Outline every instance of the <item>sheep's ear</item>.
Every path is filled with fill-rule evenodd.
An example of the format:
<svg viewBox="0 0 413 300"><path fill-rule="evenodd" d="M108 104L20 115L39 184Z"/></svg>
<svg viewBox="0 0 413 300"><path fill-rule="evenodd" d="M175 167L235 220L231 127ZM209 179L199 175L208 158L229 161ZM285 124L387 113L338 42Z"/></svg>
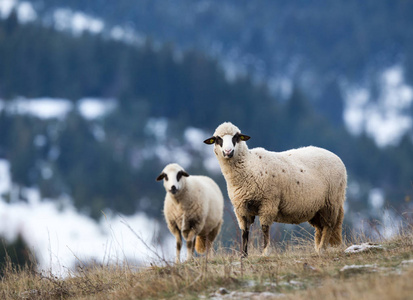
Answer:
<svg viewBox="0 0 413 300"><path fill-rule="evenodd" d="M212 136L214 137L211 137L205 140L204 141L205 144L209 144L210 145L215 143L216 139L216 137Z"/></svg>
<svg viewBox="0 0 413 300"><path fill-rule="evenodd" d="M156 179L156 181L160 181L164 179L166 176L166 174L162 172Z"/></svg>
<svg viewBox="0 0 413 300"><path fill-rule="evenodd" d="M250 138L251 137L243 134L239 134L239 136L240 140L245 141L249 140Z"/></svg>
<svg viewBox="0 0 413 300"><path fill-rule="evenodd" d="M183 177L181 176L188 177L189 177L189 174L183 170L180 170L177 174L177 179L178 181Z"/></svg>

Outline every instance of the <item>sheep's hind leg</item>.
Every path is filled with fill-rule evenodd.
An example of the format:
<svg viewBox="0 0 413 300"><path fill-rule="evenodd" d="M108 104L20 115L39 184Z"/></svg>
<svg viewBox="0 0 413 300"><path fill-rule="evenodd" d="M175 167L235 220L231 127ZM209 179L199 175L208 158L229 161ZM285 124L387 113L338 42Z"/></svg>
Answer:
<svg viewBox="0 0 413 300"><path fill-rule="evenodd" d="M322 234L322 228L317 226L315 228L315 248L316 252L319 252L319 250Z"/></svg>
<svg viewBox="0 0 413 300"><path fill-rule="evenodd" d="M332 235L330 239L330 244L333 246L340 246L342 243L342 224L344 216L344 209L341 207L340 207L338 216L333 230Z"/></svg>
<svg viewBox="0 0 413 300"><path fill-rule="evenodd" d="M319 252L319 250L322 234L322 228L320 220L320 216L318 213L314 216L315 217L308 222L315 228L315 248L316 252Z"/></svg>
<svg viewBox="0 0 413 300"><path fill-rule="evenodd" d="M263 251L262 255L264 256L268 256L270 252L269 250L270 246L270 226L268 225L261 225L264 239Z"/></svg>
<svg viewBox="0 0 413 300"><path fill-rule="evenodd" d="M328 226L324 226L322 230L321 240L318 246L317 252L320 254L323 249L324 251L327 247L330 240L330 238L332 234L332 228Z"/></svg>

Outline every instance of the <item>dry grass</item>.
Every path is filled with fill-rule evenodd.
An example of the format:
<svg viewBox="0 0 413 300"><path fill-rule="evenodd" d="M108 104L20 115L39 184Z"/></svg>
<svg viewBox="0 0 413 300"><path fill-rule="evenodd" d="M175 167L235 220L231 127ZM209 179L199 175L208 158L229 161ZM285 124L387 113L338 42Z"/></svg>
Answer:
<svg viewBox="0 0 413 300"><path fill-rule="evenodd" d="M294 242L282 245L268 257L259 256L259 249L252 247L249 258L241 260L237 252L219 247L209 258L199 257L194 261L181 264L159 264L144 268L134 270L127 266L103 266L82 267L64 279L54 277L50 274L41 274L27 269L21 270L15 269L9 263L5 268L0 284L0 299L164 299L230 298L232 292L233 298L252 297L263 299L279 298L294 299L412 299L413 291L412 279L413 273L413 263L405 263L413 258L413 231L409 230L392 239L381 241L385 249L355 254L344 254L345 245L339 249L330 248L320 256L315 254L311 238L295 238ZM370 265L363 268L341 271L345 265ZM222 295L216 293L220 288L229 293Z"/></svg>

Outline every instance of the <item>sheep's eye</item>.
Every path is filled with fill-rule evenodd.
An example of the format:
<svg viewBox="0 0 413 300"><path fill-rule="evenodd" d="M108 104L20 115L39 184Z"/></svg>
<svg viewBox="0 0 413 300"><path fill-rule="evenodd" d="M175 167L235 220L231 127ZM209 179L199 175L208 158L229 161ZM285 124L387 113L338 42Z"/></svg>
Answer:
<svg viewBox="0 0 413 300"><path fill-rule="evenodd" d="M222 147L223 145L223 139L221 137L217 136L215 142L216 144Z"/></svg>
<svg viewBox="0 0 413 300"><path fill-rule="evenodd" d="M168 176L166 174L164 178L166 182L167 180L168 182Z"/></svg>
<svg viewBox="0 0 413 300"><path fill-rule="evenodd" d="M232 141L234 146L236 146L234 145L240 141L240 135L237 133L233 136Z"/></svg>
<svg viewBox="0 0 413 300"><path fill-rule="evenodd" d="M181 171L177 173L177 181L179 181L180 180L182 176L182 172Z"/></svg>

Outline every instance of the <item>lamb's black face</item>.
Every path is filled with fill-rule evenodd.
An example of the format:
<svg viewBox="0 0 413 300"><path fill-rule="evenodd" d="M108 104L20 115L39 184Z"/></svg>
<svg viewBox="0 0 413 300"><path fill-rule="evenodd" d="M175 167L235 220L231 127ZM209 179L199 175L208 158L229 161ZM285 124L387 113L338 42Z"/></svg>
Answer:
<svg viewBox="0 0 413 300"><path fill-rule="evenodd" d="M227 159L229 159L233 157L236 150L237 145L242 141L246 141L251 138L250 137L246 135L244 135L240 133L237 133L234 135L214 136L204 141L204 143L209 144L215 144L215 152L217 156L219 154L217 153L222 153L223 157Z"/></svg>

